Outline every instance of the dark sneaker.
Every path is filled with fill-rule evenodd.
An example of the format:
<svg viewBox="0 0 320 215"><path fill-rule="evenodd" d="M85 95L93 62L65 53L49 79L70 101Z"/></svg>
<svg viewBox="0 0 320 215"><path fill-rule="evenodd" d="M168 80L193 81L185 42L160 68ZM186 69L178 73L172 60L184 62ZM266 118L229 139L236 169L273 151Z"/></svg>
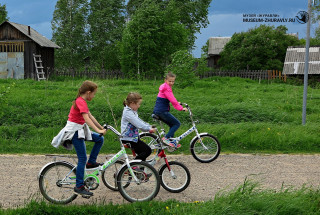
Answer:
<svg viewBox="0 0 320 215"><path fill-rule="evenodd" d="M83 186L79 187L81 188L74 187L74 192L77 194L79 194L83 196L93 196L93 193L88 190Z"/></svg>
<svg viewBox="0 0 320 215"><path fill-rule="evenodd" d="M86 166L87 169L99 167L99 166L103 165L103 163L99 163L97 162L93 164L89 163L87 163Z"/></svg>

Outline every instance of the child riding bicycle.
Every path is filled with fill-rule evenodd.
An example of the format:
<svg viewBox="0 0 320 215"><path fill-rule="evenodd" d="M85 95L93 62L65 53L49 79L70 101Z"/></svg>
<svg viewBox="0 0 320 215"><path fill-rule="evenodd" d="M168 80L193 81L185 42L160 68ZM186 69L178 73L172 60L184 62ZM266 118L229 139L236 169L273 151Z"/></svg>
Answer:
<svg viewBox="0 0 320 215"><path fill-rule="evenodd" d="M180 104L174 96L172 90L172 88L174 84L176 76L172 73L170 72L166 74L165 79L165 83L164 83L159 87L159 91L154 108L153 113L160 117L160 119L170 127L169 131L163 139L164 143L172 147L179 148L181 147L181 144L176 144L176 142L174 141L170 141L169 137L170 138L174 137L174 134L180 126L180 121L173 116L169 111L170 111L170 102L171 102L174 108L179 111L187 111L187 109L180 105Z"/></svg>
<svg viewBox="0 0 320 215"><path fill-rule="evenodd" d="M135 159L139 159L145 161L147 157L151 154L151 148L139 138L139 128L143 131L148 131L152 133L156 130L150 125L139 118L137 111L141 105L142 99L141 95L138 93L130 92L127 97L123 103L124 107L121 121L121 134L122 136L121 141L126 144L130 144L130 147L134 150L137 155Z"/></svg>
<svg viewBox="0 0 320 215"><path fill-rule="evenodd" d="M81 195L92 196L93 193L86 189L84 185L84 172L85 168L96 168L101 164L96 162L97 157L104 142L104 138L99 134L105 135L106 131L98 122L90 112L87 105L86 101L90 101L94 98L97 91L98 86L94 82L88 81L84 81L78 91L77 96L72 105L68 116L68 120L66 125L53 140L51 144L56 148L62 145L69 149L75 148L78 158L78 163L76 171L76 187L74 187L74 192ZM87 163L87 158L85 140L94 142L95 143L92 149L88 162ZM94 129L97 133L90 131L89 126Z"/></svg>

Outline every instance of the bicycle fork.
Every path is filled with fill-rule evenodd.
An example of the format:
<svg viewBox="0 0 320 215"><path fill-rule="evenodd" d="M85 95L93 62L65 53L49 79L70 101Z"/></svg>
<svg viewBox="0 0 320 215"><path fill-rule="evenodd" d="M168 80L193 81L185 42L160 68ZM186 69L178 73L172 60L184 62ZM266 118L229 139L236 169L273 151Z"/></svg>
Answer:
<svg viewBox="0 0 320 215"><path fill-rule="evenodd" d="M205 150L209 150L208 149L203 143L200 135L196 127L194 126L195 129L194 129L199 142L200 142L200 143Z"/></svg>

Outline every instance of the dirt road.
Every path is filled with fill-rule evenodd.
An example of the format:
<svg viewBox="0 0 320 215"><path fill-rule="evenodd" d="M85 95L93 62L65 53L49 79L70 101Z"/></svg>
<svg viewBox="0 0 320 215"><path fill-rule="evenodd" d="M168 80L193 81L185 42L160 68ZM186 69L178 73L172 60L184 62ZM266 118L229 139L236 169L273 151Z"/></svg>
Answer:
<svg viewBox="0 0 320 215"><path fill-rule="evenodd" d="M320 155L275 155L223 154L214 162L207 164L203 164L198 162L190 156L182 155L177 156L169 155L167 159L180 161L188 167L191 173L191 182L188 188L181 193L176 194L168 192L162 188L155 200L161 200L175 199L186 202L200 201L213 199L217 192L224 189L229 190L243 183L246 178L259 182L263 188L267 188L279 190L282 186L289 187L299 188L304 184L318 188L320 184L320 172L319 168L320 162ZM5 208L14 207L23 205L31 199L42 198L39 190L37 176L42 166L51 161L51 160L42 155L0 155L1 188L5 194L0 196L0 207ZM77 204L103 202L107 203L111 202L115 204L122 203L127 203L118 192L111 191L102 184L100 184L99 188L94 191L94 196L88 200L79 197L71 204ZM98 161L102 161L105 155L99 155Z"/></svg>

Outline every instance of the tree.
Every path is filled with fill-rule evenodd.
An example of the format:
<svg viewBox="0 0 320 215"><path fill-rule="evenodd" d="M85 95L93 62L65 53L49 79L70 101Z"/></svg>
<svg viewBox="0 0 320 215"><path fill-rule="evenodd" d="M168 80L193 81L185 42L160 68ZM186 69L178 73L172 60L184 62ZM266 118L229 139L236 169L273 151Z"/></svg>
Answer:
<svg viewBox="0 0 320 215"><path fill-rule="evenodd" d="M90 13L88 17L88 23L90 27L89 35L90 43L90 58L93 63L99 65L99 68L112 69L120 69L119 51L117 45L118 42L120 42L125 24L124 7L124 0L91 0L90 5Z"/></svg>
<svg viewBox="0 0 320 215"><path fill-rule="evenodd" d="M218 63L222 69L231 70L238 70L247 69L254 70L273 69L282 70L287 48L289 46L294 46L301 45L301 42L294 36L286 34L287 28L281 25L276 28L273 26L261 25L250 30L247 32L235 33L226 45L221 53L221 57Z"/></svg>
<svg viewBox="0 0 320 215"><path fill-rule="evenodd" d="M209 24L208 17L208 9L210 4L212 0L169 0L171 1L165 0L154 0L154 2L164 8L171 4L176 5L177 14L178 16L179 22L185 26L189 33L188 37L188 48L191 49L194 47L194 43L196 38L195 34L200 32L200 28L205 28ZM142 0L129 0L127 6L127 12L130 17L139 9L144 1Z"/></svg>
<svg viewBox="0 0 320 215"><path fill-rule="evenodd" d="M9 20L8 13L6 9L6 5L5 4L3 5L2 6L0 2L0 24L5 21L8 21Z"/></svg>
<svg viewBox="0 0 320 215"><path fill-rule="evenodd" d="M172 71L171 72L177 75L177 81L175 84L177 87L184 88L191 85L196 81L197 77L196 77L194 68L195 66L195 61L196 61L192 56L187 50L179 50L172 55L172 63L166 67L166 72Z"/></svg>
<svg viewBox="0 0 320 215"><path fill-rule="evenodd" d="M133 76L161 74L162 75L165 67L170 61L170 55L179 50L187 48L187 40L189 33L185 26L179 22L179 17L177 12L177 8L174 1L170 1L164 9L163 4L156 3L154 0L145 0L134 14L124 30L121 46L121 64L123 72Z"/></svg>
<svg viewBox="0 0 320 215"><path fill-rule="evenodd" d="M58 44L61 47L55 52L56 56L56 63L57 67L64 67L76 69L84 66L84 60L87 54L88 48L87 32L88 30L87 22L88 10L88 4L87 0L58 0L55 9L53 16L52 23L53 36L52 40Z"/></svg>
<svg viewBox="0 0 320 215"><path fill-rule="evenodd" d="M208 39L206 43L201 49L201 57L205 57L205 59L208 55L209 41Z"/></svg>

